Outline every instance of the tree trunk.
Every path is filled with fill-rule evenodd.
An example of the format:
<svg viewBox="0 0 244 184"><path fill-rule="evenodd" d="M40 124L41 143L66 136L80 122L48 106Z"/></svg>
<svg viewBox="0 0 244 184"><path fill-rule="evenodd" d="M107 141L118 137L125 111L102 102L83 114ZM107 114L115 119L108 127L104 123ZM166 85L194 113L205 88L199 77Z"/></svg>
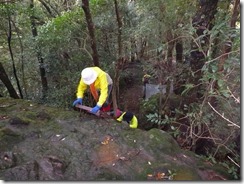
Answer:
<svg viewBox="0 0 244 184"><path fill-rule="evenodd" d="M45 8L49 14L50 16L55 18L56 17L53 13L50 8L44 0L39 0L39 1Z"/></svg>
<svg viewBox="0 0 244 184"><path fill-rule="evenodd" d="M173 51L175 46L174 35L173 35L171 30L169 29L167 32L166 36L167 42L167 59L166 57L167 63L167 72L172 73L170 72L174 72L173 69ZM166 85L166 94L169 95L171 91L170 89L171 85L171 81L172 80L168 79L165 81ZM162 78L162 72L160 78ZM160 94L161 96L161 93Z"/></svg>
<svg viewBox="0 0 244 184"><path fill-rule="evenodd" d="M11 21L10 12L8 12L8 23L9 27L8 32L8 45L11 58L12 62L13 72L15 77L19 92L21 98L23 99L23 96L19 81L17 74L16 67L15 68L15 63L12 50L11 44L12 34L12 30Z"/></svg>
<svg viewBox="0 0 244 184"><path fill-rule="evenodd" d="M4 68L1 62L0 63L0 79L6 87L9 93L10 97L17 99L19 99L19 97L12 84L11 83L11 82L8 77Z"/></svg>
<svg viewBox="0 0 244 184"><path fill-rule="evenodd" d="M166 35L167 43L168 43L167 46L168 44L167 51L167 63L169 71L172 69L173 61L173 52L174 46L175 44L173 35L171 31L172 30L168 30Z"/></svg>
<svg viewBox="0 0 244 184"><path fill-rule="evenodd" d="M39 1L45 8L51 16L52 17L56 17L61 15L59 11L58 12L57 7L52 6L51 2L50 1L48 2L45 0L39 0ZM53 15L55 14L51 11L53 10L54 11L56 15Z"/></svg>
<svg viewBox="0 0 244 184"><path fill-rule="evenodd" d="M45 98L47 93L48 88L48 84L46 76L46 70L45 72L44 61L42 55L42 54L39 47L37 46L36 45L37 49L36 47L37 53L36 52L37 56L37 57L39 64L40 76L41 74L42 91L43 94L42 98ZM31 28L33 37L36 37L38 35L36 26L35 21L33 14L34 12L32 12L32 14L30 17L31 24ZM30 0L30 7L31 11L33 11L34 11L34 4L33 0Z"/></svg>
<svg viewBox="0 0 244 184"><path fill-rule="evenodd" d="M191 94L193 99L197 101L199 99L204 95L204 90L202 85L199 85L199 78L200 80L202 76L202 72L201 70L205 63L209 47L209 39L210 35L206 35L205 36L204 31L209 30L211 30L214 25L213 26L214 17L217 11L217 8L218 0L206 0L202 1L199 1L199 7L193 19L192 24L195 29L196 29L197 37L201 37L197 43L196 42L192 42L191 49L190 66L193 71L195 76L191 78L191 83L192 83L198 87L195 87L193 93Z"/></svg>
<svg viewBox="0 0 244 184"><path fill-rule="evenodd" d="M94 25L92 19L92 17L90 11L89 4L89 0L82 0L82 7L84 11L86 18L88 28L90 37L91 39L92 56L94 65L99 67L100 63L99 65L99 59L97 49L96 40L94 32Z"/></svg>
<svg viewBox="0 0 244 184"><path fill-rule="evenodd" d="M116 64L115 65L114 85L114 87L112 92L113 108L115 112L118 108L117 99L118 94L119 96L119 83L120 71L122 67L123 69L124 58L123 60L122 53L123 48L122 41L122 37L121 39L122 33L122 21L119 13L118 4L117 0L114 0L115 9L117 22L118 28L118 59ZM114 117L116 117L116 113L114 113Z"/></svg>
<svg viewBox="0 0 244 184"><path fill-rule="evenodd" d="M225 41L224 46L223 44L222 49L216 49L223 51L214 55L220 54L221 55L218 63L218 71L220 76L223 75L224 69L224 65L226 60L227 60L232 49L232 46L233 38L229 38L229 40ZM229 24L231 29L232 28L235 29L236 22L240 13L240 0L235 0L232 15L231 20ZM213 107L216 108L218 104L215 96L214 96L209 99L209 100ZM219 89L219 87L217 83L217 81L216 79L213 83L213 85L214 89L218 91ZM219 41L219 39L216 39L216 41L215 45L217 45ZM229 8L229 7L230 6L226 7Z"/></svg>
<svg viewBox="0 0 244 184"><path fill-rule="evenodd" d="M116 15L118 27L118 57L121 58L122 58L122 49L123 51L122 42L122 37L121 39L122 35L122 22L119 12L117 0L114 0L115 8Z"/></svg>
<svg viewBox="0 0 244 184"><path fill-rule="evenodd" d="M117 22L118 26L118 58L116 65L115 63L115 68L114 83L114 87L112 93L113 107L115 113L117 109L118 109L117 98L117 93L119 86L119 74L120 70L119 65L122 52L122 48L121 37L122 32L121 27L122 29L122 24L121 19L119 13L117 0L114 0L115 9ZM114 112L114 117L116 117L116 112L115 114Z"/></svg>
<svg viewBox="0 0 244 184"><path fill-rule="evenodd" d="M224 47L223 45L223 50L224 50L220 59L219 66L218 64L218 69L220 72L223 71L224 67L224 62L225 64L226 59L228 59L229 55L230 51L231 53L232 47L233 38L230 38L230 40L225 42ZM240 0L235 0L233 11L230 23L230 27L234 29L235 29L236 25L236 20L237 22L238 17L240 14Z"/></svg>
<svg viewBox="0 0 244 184"><path fill-rule="evenodd" d="M201 85L200 81L199 81L202 77L202 70L201 70L204 65L206 61L206 57L208 56L209 45L209 41L210 35L205 33L205 31L211 31L214 25L214 17L217 11L218 0L199 0L199 7L193 19L192 24L196 31L196 35L198 39L193 39L196 41L192 43L191 47L191 51L190 66L194 73L194 77L191 78L191 82L196 86L192 92L191 99L196 102L201 101L202 107L206 102L207 98L207 94L209 90L205 86ZM195 152L196 144L198 138L203 132L202 128L203 123L197 123L191 122L191 130L189 131L189 135L191 150ZM200 112L196 122L202 122L202 113Z"/></svg>
<svg viewBox="0 0 244 184"><path fill-rule="evenodd" d="M25 97L28 98L27 90L27 86L25 78L24 62L24 53L23 55L24 50L22 41L21 36L19 31L20 31L17 27L15 23L13 22L12 22L14 27L16 31L17 36L19 41L21 54L20 58L21 56L20 62L21 60L21 66L22 80L23 86L24 90L23 88L25 95Z"/></svg>
<svg viewBox="0 0 244 184"><path fill-rule="evenodd" d="M139 60L141 60L141 58L144 58L144 54L147 46L147 38L142 37L141 40L141 46L139 54Z"/></svg>
<svg viewBox="0 0 244 184"><path fill-rule="evenodd" d="M198 83L198 81L201 76L200 71L203 66L205 63L205 59L207 55L208 49L208 45L209 35L204 35L204 31L207 30L211 30L213 26L214 15L216 14L217 10L217 8L218 0L205 0L203 1L199 1L199 8L194 18L193 19L192 24L196 31L198 37L203 36L200 41L198 46L196 43L192 43L191 53L191 57L190 64L191 62L191 67L193 70L198 76L195 78L197 79L196 83Z"/></svg>
<svg viewBox="0 0 244 184"><path fill-rule="evenodd" d="M181 39L177 40L175 47L176 53L176 63L183 63L183 43Z"/></svg>

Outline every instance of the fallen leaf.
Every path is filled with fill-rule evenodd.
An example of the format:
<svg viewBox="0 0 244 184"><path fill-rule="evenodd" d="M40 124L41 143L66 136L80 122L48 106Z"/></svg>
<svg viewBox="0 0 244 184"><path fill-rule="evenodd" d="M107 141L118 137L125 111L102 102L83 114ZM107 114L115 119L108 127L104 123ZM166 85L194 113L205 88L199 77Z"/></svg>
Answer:
<svg viewBox="0 0 244 184"><path fill-rule="evenodd" d="M105 136L104 140L101 142L101 144L106 145L110 142L108 141L113 141L112 137L110 136Z"/></svg>
<svg viewBox="0 0 244 184"><path fill-rule="evenodd" d="M125 160L127 159L125 157L121 157L118 159Z"/></svg>

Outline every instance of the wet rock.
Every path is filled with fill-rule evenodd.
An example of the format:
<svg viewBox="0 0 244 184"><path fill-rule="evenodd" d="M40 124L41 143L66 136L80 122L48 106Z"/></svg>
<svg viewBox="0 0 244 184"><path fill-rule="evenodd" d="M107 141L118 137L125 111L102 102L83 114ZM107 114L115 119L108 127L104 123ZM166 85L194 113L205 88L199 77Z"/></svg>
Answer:
<svg viewBox="0 0 244 184"><path fill-rule="evenodd" d="M221 171L213 166L209 166L206 162L195 155L191 152L180 149L176 141L167 133L158 129L152 129L149 131L129 128L127 123L119 123L113 119L99 118L95 116L83 114L81 118L79 112L72 110L63 110L46 107L33 103L31 107L29 102L23 100L10 107L6 106L4 110L5 114L10 120L5 123L1 124L0 133L0 178L7 181L34 181L38 180L45 181L79 181L110 180L133 181L162 180L212 180L218 177L224 179L229 175L225 174L223 167ZM0 105L4 102L9 104L14 102L5 100L2 102L0 98ZM18 112L18 118L16 118L16 112ZM44 113L40 113L41 108Z"/></svg>
<svg viewBox="0 0 244 184"><path fill-rule="evenodd" d="M15 155L11 152L0 152L0 169L5 169L10 168L16 166L16 159Z"/></svg>
<svg viewBox="0 0 244 184"><path fill-rule="evenodd" d="M38 119L43 120L50 120L51 116L47 113L44 111L40 111L42 112L38 112L37 117Z"/></svg>
<svg viewBox="0 0 244 184"><path fill-rule="evenodd" d="M15 127L22 128L27 127L25 126L29 125L29 122L24 121L17 117L14 117L9 120L9 124Z"/></svg>

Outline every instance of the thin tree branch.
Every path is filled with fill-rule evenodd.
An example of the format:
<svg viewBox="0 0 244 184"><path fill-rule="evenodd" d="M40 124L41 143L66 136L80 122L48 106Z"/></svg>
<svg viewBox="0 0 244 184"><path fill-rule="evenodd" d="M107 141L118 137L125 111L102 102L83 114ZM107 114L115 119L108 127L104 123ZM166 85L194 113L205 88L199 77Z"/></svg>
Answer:
<svg viewBox="0 0 244 184"><path fill-rule="evenodd" d="M241 127L235 123L233 123L233 122L226 118L217 111L208 101L209 106L220 116L227 121L233 125L239 128Z"/></svg>
<svg viewBox="0 0 244 184"><path fill-rule="evenodd" d="M240 168L240 165L236 163L233 159L228 156L227 156L229 160L231 160L234 164Z"/></svg>
<svg viewBox="0 0 244 184"><path fill-rule="evenodd" d="M194 133L192 133L195 137L203 139L216 140L222 140L219 138L210 137L200 136Z"/></svg>
<svg viewBox="0 0 244 184"><path fill-rule="evenodd" d="M231 96L236 100L234 101L240 104L240 100L238 96L238 98L236 98L227 85L227 88L231 94Z"/></svg>
<svg viewBox="0 0 244 184"><path fill-rule="evenodd" d="M219 59L225 55L228 55L232 53L239 52L240 52L240 50L236 50L234 51L228 52L221 55L209 61L205 62L205 64L208 64L214 61Z"/></svg>
<svg viewBox="0 0 244 184"><path fill-rule="evenodd" d="M50 15L50 16L55 18L57 16L53 15L53 14L50 8L45 1L41 0L38 1L45 7L45 8Z"/></svg>

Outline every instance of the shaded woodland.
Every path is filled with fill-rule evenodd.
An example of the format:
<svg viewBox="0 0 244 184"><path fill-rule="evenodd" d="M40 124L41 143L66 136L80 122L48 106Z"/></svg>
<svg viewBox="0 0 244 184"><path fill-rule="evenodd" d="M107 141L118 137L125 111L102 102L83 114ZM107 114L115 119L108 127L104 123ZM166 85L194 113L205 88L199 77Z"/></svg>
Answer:
<svg viewBox="0 0 244 184"><path fill-rule="evenodd" d="M123 99L125 92L130 93L127 86L143 85L141 79L145 73L149 74L153 83L167 85L166 94L156 94L147 101L142 98L136 99L138 107L134 112L138 117L141 129L148 130L155 128L161 129L171 134L182 148L193 151L213 164L220 163L225 167L234 179L240 179L240 124L241 120L240 107L240 0L139 0L37 0L1 0L0 5L0 51L1 55L0 66L0 97L8 97L25 99L60 108L71 109L82 69L88 66L99 66L113 77L114 86L112 94L113 102L113 108L124 108L130 110L130 108L123 106L122 102L130 99ZM84 100L87 105L92 105L91 97ZM174 91L170 93L170 84L173 80ZM129 71L135 66L139 66L134 72ZM132 96L142 91L133 91Z"/></svg>

